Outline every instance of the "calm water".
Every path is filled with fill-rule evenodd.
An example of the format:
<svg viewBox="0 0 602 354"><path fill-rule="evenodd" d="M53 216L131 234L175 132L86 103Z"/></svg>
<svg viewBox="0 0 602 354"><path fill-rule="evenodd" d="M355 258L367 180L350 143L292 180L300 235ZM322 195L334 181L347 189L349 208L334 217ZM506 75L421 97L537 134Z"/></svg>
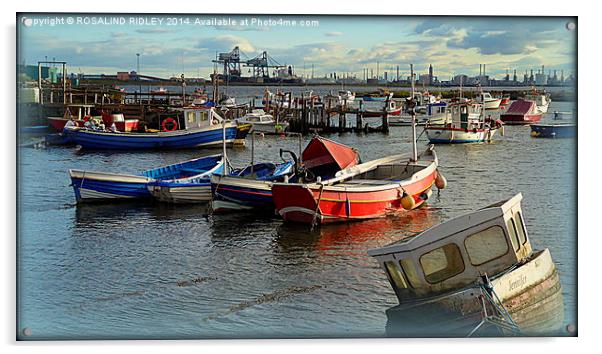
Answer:
<svg viewBox="0 0 602 354"><path fill-rule="evenodd" d="M529 127L506 127L505 134L493 143L437 147L442 173L448 178L448 188L430 200L427 208L385 219L324 227L311 233L306 226L283 224L280 220L245 214L205 216L206 207L132 204L76 206L67 170L73 168L136 173L141 170L220 151L141 152L137 153L77 152L73 148L22 149L20 153L19 214L19 325L31 329L31 339L105 338L305 337L384 336L386 319L384 310L398 304L384 274L365 251L397 240L450 218L522 192L524 213L531 240L535 248L549 247L558 268L564 293L565 323L576 323L576 141L572 139L533 139ZM351 133L329 137L359 149L364 161L394 153L410 151L411 129L394 126L389 134L356 135ZM256 141L256 159L277 161L278 148L297 148L297 140L268 137ZM229 150L229 156L239 167L251 160L248 147ZM570 111L575 107L572 103L553 102L549 110ZM420 149L427 146L422 134Z"/></svg>

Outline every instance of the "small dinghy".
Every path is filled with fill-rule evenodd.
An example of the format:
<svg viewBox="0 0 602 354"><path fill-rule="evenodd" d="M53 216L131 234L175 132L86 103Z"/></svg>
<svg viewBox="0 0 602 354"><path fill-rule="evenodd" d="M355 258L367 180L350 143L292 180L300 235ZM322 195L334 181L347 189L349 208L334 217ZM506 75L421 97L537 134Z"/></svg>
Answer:
<svg viewBox="0 0 602 354"><path fill-rule="evenodd" d="M547 138L570 138L575 137L577 131L576 124L570 123L552 123L548 124L532 124L530 125L532 137Z"/></svg>
<svg viewBox="0 0 602 354"><path fill-rule="evenodd" d="M561 286L556 268L548 249L533 251L525 226L521 206L522 194L513 197L435 226L415 236L403 239L381 248L371 250L367 253L376 259L385 273L399 301L398 305L386 311L388 320L386 329L389 336L458 336L519 334L524 335L555 335L562 326L564 313Z"/></svg>
<svg viewBox="0 0 602 354"><path fill-rule="evenodd" d="M144 171L137 175L79 170L70 168L69 172L77 203L102 201L129 200L140 198L152 198L147 188L149 184L159 180L178 181L182 182L193 180L216 173L220 173L224 164L222 155L213 155Z"/></svg>

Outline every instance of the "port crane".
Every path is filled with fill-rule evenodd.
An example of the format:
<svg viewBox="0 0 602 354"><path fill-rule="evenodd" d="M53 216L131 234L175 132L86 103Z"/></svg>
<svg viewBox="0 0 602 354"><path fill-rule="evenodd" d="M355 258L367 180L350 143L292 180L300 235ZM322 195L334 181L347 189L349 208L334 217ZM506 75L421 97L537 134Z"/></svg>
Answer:
<svg viewBox="0 0 602 354"><path fill-rule="evenodd" d="M290 77L293 75L291 66L281 65L265 51L253 58L245 60L241 60L241 55L248 58L240 49L237 45L232 51L224 53L218 53L213 63L219 64L223 66L221 78L230 81L237 81L241 79L241 66L249 68L249 72L252 73L252 77L256 82L260 79L269 79L271 70L273 70L273 76L278 76L284 68Z"/></svg>

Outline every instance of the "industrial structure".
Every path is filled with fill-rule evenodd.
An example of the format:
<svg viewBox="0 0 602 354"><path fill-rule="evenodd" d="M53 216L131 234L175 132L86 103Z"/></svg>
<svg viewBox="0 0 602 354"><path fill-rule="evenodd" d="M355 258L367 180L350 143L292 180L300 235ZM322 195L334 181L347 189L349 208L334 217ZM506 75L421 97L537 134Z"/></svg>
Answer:
<svg viewBox="0 0 602 354"><path fill-rule="evenodd" d="M232 51L224 53L218 53L212 62L222 67L222 72L217 74L217 79L226 82L238 83L242 82L257 83L301 83L302 79L294 74L292 66L282 65L274 59L265 51L253 58L246 60L241 60L241 54L246 56L237 45ZM248 77L243 77L242 72L242 67L247 67L252 76Z"/></svg>

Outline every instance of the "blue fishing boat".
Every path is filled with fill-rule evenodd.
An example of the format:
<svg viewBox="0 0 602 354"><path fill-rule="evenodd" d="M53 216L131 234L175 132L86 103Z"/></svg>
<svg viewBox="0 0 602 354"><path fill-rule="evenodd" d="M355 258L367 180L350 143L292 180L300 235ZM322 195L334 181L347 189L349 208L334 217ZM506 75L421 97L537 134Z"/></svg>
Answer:
<svg viewBox="0 0 602 354"><path fill-rule="evenodd" d="M554 123L550 124L531 124L531 137L550 138L568 138L575 137L577 131L576 124L570 123Z"/></svg>
<svg viewBox="0 0 602 354"><path fill-rule="evenodd" d="M89 171L73 169L69 170L72 186L78 203L112 200L130 200L140 198L151 198L152 196L147 187L148 184L158 180L181 181L193 180L209 176L213 173L221 173L224 166L222 155L212 155L162 167L146 170L137 175Z"/></svg>
<svg viewBox="0 0 602 354"><path fill-rule="evenodd" d="M238 143L243 143L252 125L239 125L234 122L226 122L213 108L201 106L191 106L178 109L179 113L171 117L163 117L160 131L140 133L136 132L115 132L95 130L78 127L67 127L63 132L64 137L67 142L73 143L88 149L110 149L121 150L144 149L180 149L218 146L222 145L224 139L229 146Z"/></svg>
<svg viewBox="0 0 602 354"><path fill-rule="evenodd" d="M261 163L252 165L242 169L233 170L229 173L216 173L188 180L172 181L155 181L148 184L148 189L153 196L159 201L171 203L206 203L212 200L212 179L216 177L239 179L243 181L262 182L266 182L284 178L285 175L289 175L293 169L294 164L292 161L279 164L267 163Z"/></svg>

